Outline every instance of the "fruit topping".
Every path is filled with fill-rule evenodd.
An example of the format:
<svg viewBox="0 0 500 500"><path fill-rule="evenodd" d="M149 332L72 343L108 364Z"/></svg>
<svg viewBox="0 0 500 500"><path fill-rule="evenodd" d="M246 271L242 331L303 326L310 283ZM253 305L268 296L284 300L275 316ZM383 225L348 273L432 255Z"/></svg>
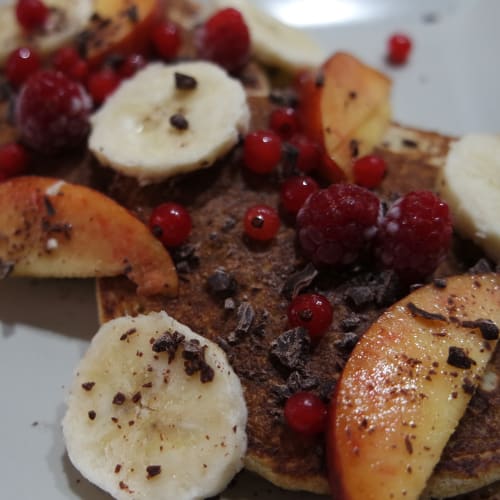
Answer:
<svg viewBox="0 0 500 500"><path fill-rule="evenodd" d="M401 33L395 33L389 38L388 43L388 59L390 63L397 65L401 65L406 63L410 54L412 47L412 42L410 38L406 35Z"/></svg>
<svg viewBox="0 0 500 500"><path fill-rule="evenodd" d="M180 204L172 202L167 202L161 204L154 209L150 217L149 225L154 235L167 247L176 247L187 241L192 229L192 221L189 212Z"/></svg>
<svg viewBox="0 0 500 500"><path fill-rule="evenodd" d="M271 173L281 160L282 154L282 142L280 138L275 132L268 130L258 130L248 134L245 139L244 146L244 161L246 166L255 173L262 174Z"/></svg>
<svg viewBox="0 0 500 500"><path fill-rule="evenodd" d="M297 214L297 231L300 244L305 255L316 265L343 265L352 263L361 255L376 234L380 208L380 202L376 195L364 188L351 184L334 184L311 195Z"/></svg>
<svg viewBox="0 0 500 500"><path fill-rule="evenodd" d="M87 136L89 129L89 111L91 107L91 100L82 86L78 83L71 80L61 72L46 70L37 72L27 80L19 95L16 107L16 119L22 141L28 146L42 153L57 153L82 144Z"/></svg>
<svg viewBox="0 0 500 500"><path fill-rule="evenodd" d="M312 340L319 340L328 329L332 321L333 314L333 310L329 301L325 296L318 294L302 294L296 296L292 301L288 310L288 322L291 327L302 327L307 330Z"/></svg>
<svg viewBox="0 0 500 500"><path fill-rule="evenodd" d="M293 149L293 160L297 169L305 173L309 173L318 168L321 162L322 152L319 144L303 135L298 134L291 138L289 142Z"/></svg>
<svg viewBox="0 0 500 500"><path fill-rule="evenodd" d="M325 405L318 396L308 392L298 392L293 395L286 401L284 413L287 425L296 432L306 435L315 435L324 431L326 425L327 409Z"/></svg>
<svg viewBox="0 0 500 500"><path fill-rule="evenodd" d="M0 146L0 182L1 182L9 178L23 173L26 169L29 160L29 156L27 152L20 144L14 143L8 143Z"/></svg>
<svg viewBox="0 0 500 500"><path fill-rule="evenodd" d="M244 218L244 226L245 232L251 239L262 241L267 241L273 239L276 235L280 226L280 220L277 211L273 208L267 205L256 205L249 208L246 212Z"/></svg>
<svg viewBox="0 0 500 500"><path fill-rule="evenodd" d="M218 11L209 18L200 29L197 35L196 43L199 57L217 63L231 73L236 73L245 65L249 58L250 54L250 33L243 17L239 11L233 8L226 8Z"/></svg>
<svg viewBox="0 0 500 500"><path fill-rule="evenodd" d="M110 95L117 89L121 81L120 77L116 71L109 67L103 67L103 68L90 74L87 83L88 90L93 100L96 105L102 104L107 98Z"/></svg>
<svg viewBox="0 0 500 500"><path fill-rule="evenodd" d="M7 58L5 69L6 78L13 86L19 86L26 81L26 79L38 70L41 65L41 59L36 51L28 47L21 47L14 50Z"/></svg>
<svg viewBox="0 0 500 500"><path fill-rule="evenodd" d="M119 72L120 76L124 78L128 78L132 76L139 70L145 67L147 63L146 58L142 55L138 53L132 53L125 58L119 67Z"/></svg>
<svg viewBox="0 0 500 500"><path fill-rule="evenodd" d="M292 176L283 182L281 189L281 202L286 211L294 216L299 211L310 194L319 190L319 187L317 183L313 178L306 176Z"/></svg>
<svg viewBox="0 0 500 500"><path fill-rule="evenodd" d="M169 21L165 21L155 26L155 27L152 33L152 39L154 47L158 55L165 61L171 61L177 57L182 41L180 30L176 23Z"/></svg>
<svg viewBox="0 0 500 500"><path fill-rule="evenodd" d="M278 134L279 134L282 139L286 140L292 137L298 130L298 120L296 110L290 107L284 107L282 108L278 108L273 111L270 116L269 123L270 128Z"/></svg>
<svg viewBox="0 0 500 500"><path fill-rule="evenodd" d="M376 245L376 254L383 266L397 272L401 278L410 282L421 280L430 275L434 271L445 256L450 247L452 232L452 225L448 205L433 193L429 191L419 191L409 193L395 202L390 208L381 222Z"/></svg>
<svg viewBox="0 0 500 500"><path fill-rule="evenodd" d="M354 181L359 185L370 189L378 187L383 179L386 171L386 165L385 161L382 157L375 155L367 155L356 160L353 165Z"/></svg>
<svg viewBox="0 0 500 500"><path fill-rule="evenodd" d="M16 4L15 11L17 20L22 27L27 31L33 31L34 29L42 27L47 19L50 11L43 1L39 0L18 0Z"/></svg>
<svg viewBox="0 0 500 500"><path fill-rule="evenodd" d="M74 46L64 46L55 52L52 61L53 67L67 75L70 78L84 83L88 74L88 64L86 60L82 58Z"/></svg>

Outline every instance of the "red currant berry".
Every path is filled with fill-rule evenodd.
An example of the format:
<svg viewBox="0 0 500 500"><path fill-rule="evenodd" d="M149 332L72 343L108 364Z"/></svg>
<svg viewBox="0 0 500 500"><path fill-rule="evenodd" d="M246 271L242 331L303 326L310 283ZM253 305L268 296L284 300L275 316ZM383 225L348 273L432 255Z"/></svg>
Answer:
<svg viewBox="0 0 500 500"><path fill-rule="evenodd" d="M25 30L30 31L43 26L49 15L49 10L45 3L40 0L18 0L15 9L16 17L19 23Z"/></svg>
<svg viewBox="0 0 500 500"><path fill-rule="evenodd" d="M273 110L270 116L270 120L269 124L271 129L277 133L282 139L286 140L292 137L298 130L298 122L297 113L294 108L278 108Z"/></svg>
<svg viewBox="0 0 500 500"><path fill-rule="evenodd" d="M195 41L198 53L201 58L217 63L231 73L239 71L246 63L250 56L250 36L248 28L243 17L239 11L233 8L226 8L216 12L213 16L209 18L197 33Z"/></svg>
<svg viewBox="0 0 500 500"><path fill-rule="evenodd" d="M154 47L158 55L163 59L167 61L173 60L177 57L182 41L180 30L177 24L170 21L164 21L155 27L152 34L152 39Z"/></svg>
<svg viewBox="0 0 500 500"><path fill-rule="evenodd" d="M119 85L121 81L120 76L112 69L108 67L105 67L95 72L90 74L87 81L87 88L95 104L99 105L103 103L109 95L113 93Z"/></svg>
<svg viewBox="0 0 500 500"><path fill-rule="evenodd" d="M259 174L266 174L271 172L280 163L282 155L282 143L280 138L274 131L259 130L247 134L244 144L244 161L246 166L252 171Z"/></svg>
<svg viewBox="0 0 500 500"><path fill-rule="evenodd" d="M244 217L244 229L247 235L254 240L265 241L269 241L275 237L280 227L280 220L277 211L272 207L265 205L255 205L247 210Z"/></svg>
<svg viewBox="0 0 500 500"><path fill-rule="evenodd" d="M134 53L127 56L119 68L119 73L122 78L128 78L134 75L138 71L146 66L147 62L144 56L138 53Z"/></svg>
<svg viewBox="0 0 500 500"><path fill-rule="evenodd" d="M356 160L353 165L354 180L359 185L371 189L378 187L383 180L386 170L386 164L384 158L374 155L367 155Z"/></svg>
<svg viewBox="0 0 500 500"><path fill-rule="evenodd" d="M318 168L322 160L322 151L319 145L315 142L302 135L295 135L289 142L296 150L295 164L298 169L306 174L311 172Z"/></svg>
<svg viewBox="0 0 500 500"><path fill-rule="evenodd" d="M412 44L411 40L408 36L404 34L396 33L389 38L388 43L388 59L392 64L399 65L406 63L412 48Z"/></svg>
<svg viewBox="0 0 500 500"><path fill-rule="evenodd" d="M60 72L49 70L37 72L28 79L22 88L17 100L16 111L16 118L22 141L28 146L42 153L57 153L63 150L81 145L87 136L89 129L89 122L88 118L91 107L91 100L83 87Z"/></svg>
<svg viewBox="0 0 500 500"><path fill-rule="evenodd" d="M0 147L0 182L1 182L11 177L22 174L26 170L29 160L29 156L25 149L20 145L16 143L8 143Z"/></svg>
<svg viewBox="0 0 500 500"><path fill-rule="evenodd" d="M377 238L376 255L383 266L394 270L405 280L409 282L415 282L423 279L431 275L445 256L451 245L452 225L448 205L429 190L409 193L395 202L390 208L381 223Z"/></svg>
<svg viewBox="0 0 500 500"><path fill-rule="evenodd" d="M333 314L333 310L331 305L327 298L319 294L302 294L296 296L292 301L288 310L288 319L290 327L303 327L307 330L312 340L317 340L323 336L331 325Z"/></svg>
<svg viewBox="0 0 500 500"><path fill-rule="evenodd" d="M298 433L308 436L319 434L325 430L327 418L327 408L320 398L313 394L308 392L298 392L293 395L286 401L284 411L285 420L289 428Z"/></svg>
<svg viewBox="0 0 500 500"><path fill-rule="evenodd" d="M152 213L149 222L149 226L156 237L167 247L176 247L184 243L188 238L192 229L192 222L190 214L182 205L172 202L167 202L157 206Z"/></svg>
<svg viewBox="0 0 500 500"><path fill-rule="evenodd" d="M297 229L299 242L305 255L316 265L343 265L353 263L364 251L376 234L380 208L380 202L377 196L370 191L354 184L332 184L327 188L311 194L297 214Z"/></svg>
<svg viewBox="0 0 500 500"><path fill-rule="evenodd" d="M5 72L7 80L14 86L19 86L26 81L26 79L40 69L41 65L41 60L37 52L28 47L21 47L11 52L7 59L5 67Z"/></svg>
<svg viewBox="0 0 500 500"><path fill-rule="evenodd" d="M304 176L294 176L289 178L282 184L281 191L281 201L283 206L288 213L295 215L303 205L310 194L319 190L319 187L316 181L310 177Z"/></svg>
<svg viewBox="0 0 500 500"><path fill-rule="evenodd" d="M83 59L75 48L71 46L65 46L57 50L53 57L52 63L54 68L62 72L72 79L82 82L85 80L88 74L88 63Z"/></svg>

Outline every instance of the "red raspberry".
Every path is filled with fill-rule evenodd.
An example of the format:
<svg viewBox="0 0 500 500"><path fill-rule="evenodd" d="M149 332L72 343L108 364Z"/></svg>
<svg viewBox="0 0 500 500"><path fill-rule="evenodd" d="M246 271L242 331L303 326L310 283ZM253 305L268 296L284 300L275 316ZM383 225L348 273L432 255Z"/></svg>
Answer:
<svg viewBox="0 0 500 500"><path fill-rule="evenodd" d="M310 195L297 215L297 226L298 236L303 252L316 265L341 265L353 263L361 254L376 234L380 208L380 202L376 195L364 188L353 184L332 184L327 188L316 192Z"/></svg>
<svg viewBox="0 0 500 500"><path fill-rule="evenodd" d="M416 282L432 274L446 254L451 245L452 225L448 206L433 193L429 191L418 191L409 193L395 202L391 207L380 224L379 233L377 237L376 254L383 266L394 270L405 280L409 282Z"/></svg>
<svg viewBox="0 0 500 500"><path fill-rule="evenodd" d="M16 118L22 141L28 146L42 153L57 153L67 149L81 145L84 141L89 131L88 115L92 104L89 96L81 85L71 80L60 72L48 70L37 72L28 79L22 88L17 101L16 110Z"/></svg>
<svg viewBox="0 0 500 500"><path fill-rule="evenodd" d="M206 21L197 34L196 41L197 50L200 57L217 63L231 73L235 73L243 67L249 59L250 53L250 36L248 28L240 12L233 8L226 8L218 11Z"/></svg>

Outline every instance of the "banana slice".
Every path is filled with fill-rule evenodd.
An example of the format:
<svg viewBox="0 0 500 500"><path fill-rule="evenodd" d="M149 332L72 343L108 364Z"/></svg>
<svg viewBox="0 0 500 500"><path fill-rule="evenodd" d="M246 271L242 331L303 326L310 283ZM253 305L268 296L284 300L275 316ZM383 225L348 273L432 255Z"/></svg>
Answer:
<svg viewBox="0 0 500 500"><path fill-rule="evenodd" d="M93 0L44 0L50 11L49 17L44 28L32 34L25 33L18 23L15 14L14 4L0 6L0 68L4 64L9 54L19 46L28 45L35 48L44 56L48 55L63 45L70 42L87 24L93 12Z"/></svg>
<svg viewBox="0 0 500 500"><path fill-rule="evenodd" d="M242 467L246 444L246 427L247 411L239 379L231 369L223 350L162 312L134 317L121 317L104 324L93 339L89 349L77 368L70 392L67 411L63 420L63 432L69 457L84 476L117 499L180 500L202 499L219 493Z"/></svg>
<svg viewBox="0 0 500 500"><path fill-rule="evenodd" d="M126 175L137 177L143 183L159 181L176 174L209 166L231 149L248 129L250 114L243 86L219 67L211 63L198 61L167 65L160 63L152 63L121 85L117 90L91 118L92 130L89 139L89 147L101 163L110 166ZM183 89L176 85L176 74L190 77L193 88Z"/></svg>
<svg viewBox="0 0 500 500"><path fill-rule="evenodd" d="M253 50L255 57L265 64L278 67L287 71L293 72L306 68L317 67L323 62L326 56L322 48L304 32L285 24L261 10L249 1L245 0L212 0L213 8L218 9L226 7L233 7L242 13L248 26L251 37Z"/></svg>
<svg viewBox="0 0 500 500"><path fill-rule="evenodd" d="M442 197L450 206L453 217L454 226L461 235L472 240L482 247L486 254L499 263L500 260L500 135L472 134L463 137L452 145L445 164L437 181L437 189Z"/></svg>

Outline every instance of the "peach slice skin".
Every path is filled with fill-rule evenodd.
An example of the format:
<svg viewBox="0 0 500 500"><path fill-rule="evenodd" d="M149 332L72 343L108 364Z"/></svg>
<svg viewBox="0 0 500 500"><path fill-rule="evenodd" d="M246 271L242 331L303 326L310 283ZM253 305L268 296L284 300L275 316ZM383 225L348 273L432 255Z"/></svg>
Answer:
<svg viewBox="0 0 500 500"><path fill-rule="evenodd" d="M137 293L147 295L162 294L174 296L178 289L178 278L170 255L144 224L116 202L100 193L84 186L66 183L52 178L30 176L15 178L0 184L0 262L4 268L12 266L11 275L37 277L99 277L126 274L137 286Z"/></svg>
<svg viewBox="0 0 500 500"><path fill-rule="evenodd" d="M485 340L479 328L462 325L464 321L490 319L496 326L500 325L500 273L481 275L465 275L449 278L444 289L429 285L414 292L390 308L368 329L355 348L343 372L331 404L327 442L331 488L338 499L418 499L446 443L460 420L494 350L498 340ZM448 362L450 347L459 348L471 361L470 367L462 368ZM424 311L442 315L442 319L428 319L410 310L409 302Z"/></svg>

